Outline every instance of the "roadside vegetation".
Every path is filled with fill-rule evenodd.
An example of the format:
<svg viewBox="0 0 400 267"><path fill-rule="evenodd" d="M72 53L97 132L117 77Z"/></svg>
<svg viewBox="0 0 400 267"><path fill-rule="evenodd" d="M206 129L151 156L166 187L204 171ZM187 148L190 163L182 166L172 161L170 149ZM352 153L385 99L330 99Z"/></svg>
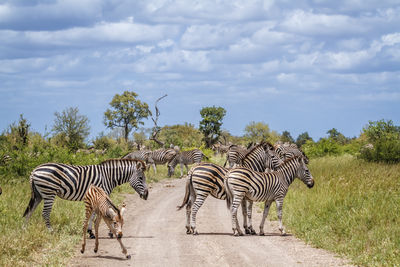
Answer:
<svg viewBox="0 0 400 267"><path fill-rule="evenodd" d="M221 128L225 110L219 107L202 108L202 120L199 128L189 123L160 127L156 124L158 114L153 129L139 128L143 120L152 115L146 103L138 101L136 93L125 93L115 98L110 104L112 108L105 112L105 125L112 130L109 134L100 133L95 139L87 140L90 130L88 119L75 108L69 108L60 113L55 112L55 121L51 132L43 134L32 131L29 122L21 115L18 122L12 124L0 134L0 184L3 193L0 197L0 266L63 266L76 251L76 246L81 239L84 210L83 203L67 201L57 198L51 214L53 232L47 231L41 216L43 203L37 208L26 228L22 215L28 204L31 194L29 183L30 172L38 165L48 162L56 162L78 165L97 164L107 159L121 157L138 148L155 149L163 147L178 146L180 150L200 148L211 161L221 165L225 162L225 157L215 156L211 148L215 143L244 145L265 140L275 144L277 141L295 143L310 157L309 167L317 185L309 191L298 179L292 184L284 203L283 220L289 231L314 246L326 249L347 257L355 264L369 266L400 265L400 142L400 127L384 120L369 122L358 137L348 138L334 128L327 131L327 136L315 141L305 132L294 139L287 130L281 134L270 129L267 123L251 121L245 128L243 136L234 136ZM151 166L146 172L147 182L151 184L167 177L167 166L157 166L157 175ZM125 194L134 194L129 184L115 188L111 196L116 205L122 202ZM120 101L131 108L130 101L135 104L141 112L137 113L124 109L118 110ZM269 219L276 219L274 204L269 214ZM175 168L175 178L180 177L180 165ZM119 119L133 123L119 124Z"/></svg>

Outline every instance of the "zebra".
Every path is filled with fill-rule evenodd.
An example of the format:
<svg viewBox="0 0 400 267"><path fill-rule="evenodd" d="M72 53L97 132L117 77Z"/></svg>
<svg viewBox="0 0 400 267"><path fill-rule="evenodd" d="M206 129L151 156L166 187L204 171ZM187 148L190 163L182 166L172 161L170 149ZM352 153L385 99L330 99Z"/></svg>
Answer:
<svg viewBox="0 0 400 267"><path fill-rule="evenodd" d="M149 154L149 164L152 164L154 171L155 175L157 173L156 168L156 164L159 165L165 164L169 162L177 153L177 151L176 150L172 148L167 148L169 149L160 149L153 151Z"/></svg>
<svg viewBox="0 0 400 267"><path fill-rule="evenodd" d="M237 216L237 210L239 205L245 199L250 202L257 201L264 201L265 205L262 219L260 225L260 235L264 235L264 223L271 204L274 200L277 207L277 213L279 221L279 229L282 235L286 235L282 222L282 212L283 200L288 190L289 186L293 181L297 177L311 189L314 185L314 180L306 164L303 156L297 156L287 160L276 171L268 173L256 172L244 167L240 167L230 170L225 180L225 184L227 205L231 212L232 226L234 236L243 235L239 227ZM250 219L248 226L252 228Z"/></svg>
<svg viewBox="0 0 400 267"><path fill-rule="evenodd" d="M127 254L127 249L122 243L121 239L123 234L122 233L122 229L124 221L123 216L127 206L123 204L121 209L118 209L112 202L106 193L103 189L92 184L87 191L84 197L85 207L85 219L83 225L83 239L82 244L81 253L84 253L86 244L86 231L88 227L88 223L89 219L94 212L97 215L95 223L95 245L94 252L97 253L99 243L98 238L98 234L99 224L103 218L110 231L116 236L121 248L127 259L130 259L131 256Z"/></svg>
<svg viewBox="0 0 400 267"><path fill-rule="evenodd" d="M50 222L50 215L54 201L56 196L66 200L77 201L81 201L90 185L92 184L101 188L109 195L116 186L129 182L131 186L145 201L148 197L148 190L144 171L146 167L145 163L139 160L125 159L109 159L97 165L76 166L59 163L47 163L40 165L33 170L30 176L31 198L29 203L23 215L26 219L25 225L27 224L32 214L43 198L44 204L42 213L47 229L52 230Z"/></svg>
<svg viewBox="0 0 400 267"><path fill-rule="evenodd" d="M183 175L183 165L187 166L186 167L187 172L188 174L188 166L189 164L198 163L202 161L202 160L204 156L207 160L209 158L208 157L204 155L202 151L198 149L192 149L194 150L187 151L183 151L176 154L168 163L168 177L170 177L174 174L176 165L179 163L181 168L181 178Z"/></svg>
<svg viewBox="0 0 400 267"><path fill-rule="evenodd" d="M306 164L310 163L308 158L302 150L298 148L296 144L290 144L286 143L284 144L276 144L275 147L275 151L277 152L281 159L285 160L288 159L292 158L296 156L303 156Z"/></svg>
<svg viewBox="0 0 400 267"><path fill-rule="evenodd" d="M190 169L186 183L185 194L182 204L176 208L180 211L186 204L186 233L197 235L198 231L196 229L196 214L203 204L206 198L210 195L218 199L225 200L226 198L226 194L224 182L228 169L213 163L207 163L203 162L197 164ZM278 157L273 150L272 145L265 143L261 143L250 150L247 157L242 164L249 167L255 167L259 170L262 171L268 167L271 168L276 168L280 162ZM247 230L247 225L246 212L247 214L246 202L244 202L242 206L244 225ZM266 163L257 164L252 161L259 160ZM260 157L255 157L257 153ZM272 164L276 164L273 167Z"/></svg>
<svg viewBox="0 0 400 267"><path fill-rule="evenodd" d="M220 142L212 145L212 150L214 151L214 155L220 154L221 155L226 154L228 152L230 145L224 145Z"/></svg>

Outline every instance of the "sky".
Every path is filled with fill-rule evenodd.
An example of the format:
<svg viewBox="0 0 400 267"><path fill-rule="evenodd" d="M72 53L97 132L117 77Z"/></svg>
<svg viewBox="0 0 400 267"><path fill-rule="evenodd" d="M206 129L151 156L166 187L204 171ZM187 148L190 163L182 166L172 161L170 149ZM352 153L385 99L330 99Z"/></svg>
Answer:
<svg viewBox="0 0 400 267"><path fill-rule="evenodd" d="M36 0L0 0L0 132L4 130L23 115L31 125L31 130L42 133L51 132L56 113L70 107L77 107L80 114L89 117L92 138L110 131L103 123L104 115L114 95L128 90L136 92L140 100L148 103L154 113L154 102L165 94L169 95L159 102L159 126L191 123L198 127L201 118L199 110L207 106L221 106L227 110L222 127L234 135L243 135L245 127L251 121L267 123L271 129L278 132L289 131L294 138L307 131L314 140L327 136L327 130L334 128L348 137L358 136L368 121L392 120L396 126L400 124L400 1L372 0L304 1L238 0L137 0L133 1L111 0L72 0L68 1ZM144 127L153 127L153 122L148 118Z"/></svg>

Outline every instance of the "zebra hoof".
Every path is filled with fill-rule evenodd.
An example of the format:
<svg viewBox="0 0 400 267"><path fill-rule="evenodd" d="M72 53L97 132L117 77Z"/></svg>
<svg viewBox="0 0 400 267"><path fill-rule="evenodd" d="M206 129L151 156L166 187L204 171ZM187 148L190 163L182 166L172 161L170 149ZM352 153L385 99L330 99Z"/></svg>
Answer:
<svg viewBox="0 0 400 267"><path fill-rule="evenodd" d="M126 259L131 259L131 255L126 255Z"/></svg>
<svg viewBox="0 0 400 267"><path fill-rule="evenodd" d="M81 251L82 255L84 252L84 250L82 248Z"/></svg>
<svg viewBox="0 0 400 267"><path fill-rule="evenodd" d="M256 231L252 229L251 231L251 235L256 235Z"/></svg>
<svg viewBox="0 0 400 267"><path fill-rule="evenodd" d="M191 234L192 233L190 229L187 229L186 234Z"/></svg>
<svg viewBox="0 0 400 267"><path fill-rule="evenodd" d="M110 233L108 234L110 238L113 238L113 233L112 232L108 232Z"/></svg>
<svg viewBox="0 0 400 267"><path fill-rule="evenodd" d="M247 228L245 230L246 235L247 234L251 234L251 230Z"/></svg>
<svg viewBox="0 0 400 267"><path fill-rule="evenodd" d="M98 250L96 249L94 249L94 253L97 253Z"/></svg>
<svg viewBox="0 0 400 267"><path fill-rule="evenodd" d="M260 236L264 236L265 235L264 232L260 232L259 235Z"/></svg>
<svg viewBox="0 0 400 267"><path fill-rule="evenodd" d="M198 231L196 229L193 233L193 235L199 235Z"/></svg>

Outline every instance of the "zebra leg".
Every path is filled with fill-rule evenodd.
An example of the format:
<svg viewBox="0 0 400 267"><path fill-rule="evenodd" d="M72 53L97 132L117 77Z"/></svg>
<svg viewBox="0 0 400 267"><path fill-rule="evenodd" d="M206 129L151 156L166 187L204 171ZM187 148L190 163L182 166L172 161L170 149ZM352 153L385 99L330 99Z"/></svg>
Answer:
<svg viewBox="0 0 400 267"><path fill-rule="evenodd" d="M97 217L96 215L95 224L95 245L94 252L97 253L99 244L98 235L99 237L99 227L101 219L101 217L99 214Z"/></svg>
<svg viewBox="0 0 400 267"><path fill-rule="evenodd" d="M93 221L95 217L95 212L92 212L92 213L89 219L87 231L88 235L89 233L89 237L90 239L94 239L95 237L94 233L93 235L92 227Z"/></svg>
<svg viewBox="0 0 400 267"><path fill-rule="evenodd" d="M186 174L188 174L189 173L188 166L189 165L185 164L186 168Z"/></svg>
<svg viewBox="0 0 400 267"><path fill-rule="evenodd" d="M86 232L88 228L88 222L91 218L92 219L94 213L91 212L91 210L86 210L84 223L83 224L83 239L82 244L81 253L84 253L86 244Z"/></svg>
<svg viewBox="0 0 400 267"><path fill-rule="evenodd" d="M248 230L247 217L247 202L245 198L243 198L241 205L242 209L243 221L243 226L245 230L246 235L247 234L250 234L250 231Z"/></svg>
<svg viewBox="0 0 400 267"><path fill-rule="evenodd" d="M234 196L231 209L232 223L232 228L234 236L242 236L243 234L243 233L240 228L237 217L237 211L239 206L242 201L242 197L236 196Z"/></svg>
<svg viewBox="0 0 400 267"><path fill-rule="evenodd" d="M203 204L207 196L206 194L205 196L203 195L197 194L193 204L192 211L191 229L193 235L198 235L198 231L196 229L196 216L198 211Z"/></svg>
<svg viewBox="0 0 400 267"><path fill-rule="evenodd" d="M44 199L44 205L42 215L48 230L52 231L53 230L51 226L50 219L50 215L54 201L56 195L46 195L46 197Z"/></svg>
<svg viewBox="0 0 400 267"><path fill-rule="evenodd" d="M264 209L262 219L260 225L260 231L259 235L262 236L264 235L264 226L265 220L268 214L270 206L272 202L273 201L266 201L264 204Z"/></svg>
<svg viewBox="0 0 400 267"><path fill-rule="evenodd" d="M282 213L283 203L283 199L279 199L275 200L276 204L277 214L279 222L279 229L281 233L282 236L286 235L286 233L282 223Z"/></svg>
<svg viewBox="0 0 400 267"><path fill-rule="evenodd" d="M248 226L248 230L250 233L248 234L255 235L256 233L254 229L253 230L252 221L252 211L253 201L249 200L249 203L247 209ZM247 232L246 233L247 235Z"/></svg>
<svg viewBox="0 0 400 267"><path fill-rule="evenodd" d="M122 253L127 257L125 258L130 259L131 257L131 256L127 254L127 250L125 246L123 244L121 239L123 238L117 238L117 240L119 243L121 247L122 251ZM106 223L109 229L109 234L117 236L117 234L115 230L107 220L104 220Z"/></svg>
<svg viewBox="0 0 400 267"><path fill-rule="evenodd" d="M157 174L156 165L154 162L152 165L153 166L154 174Z"/></svg>
<svg viewBox="0 0 400 267"><path fill-rule="evenodd" d="M192 207L192 203L190 199L186 206L186 232L187 234L191 234L192 233L191 231L190 222L190 218Z"/></svg>
<svg viewBox="0 0 400 267"><path fill-rule="evenodd" d="M183 163L180 163L180 165L181 177L183 177Z"/></svg>

